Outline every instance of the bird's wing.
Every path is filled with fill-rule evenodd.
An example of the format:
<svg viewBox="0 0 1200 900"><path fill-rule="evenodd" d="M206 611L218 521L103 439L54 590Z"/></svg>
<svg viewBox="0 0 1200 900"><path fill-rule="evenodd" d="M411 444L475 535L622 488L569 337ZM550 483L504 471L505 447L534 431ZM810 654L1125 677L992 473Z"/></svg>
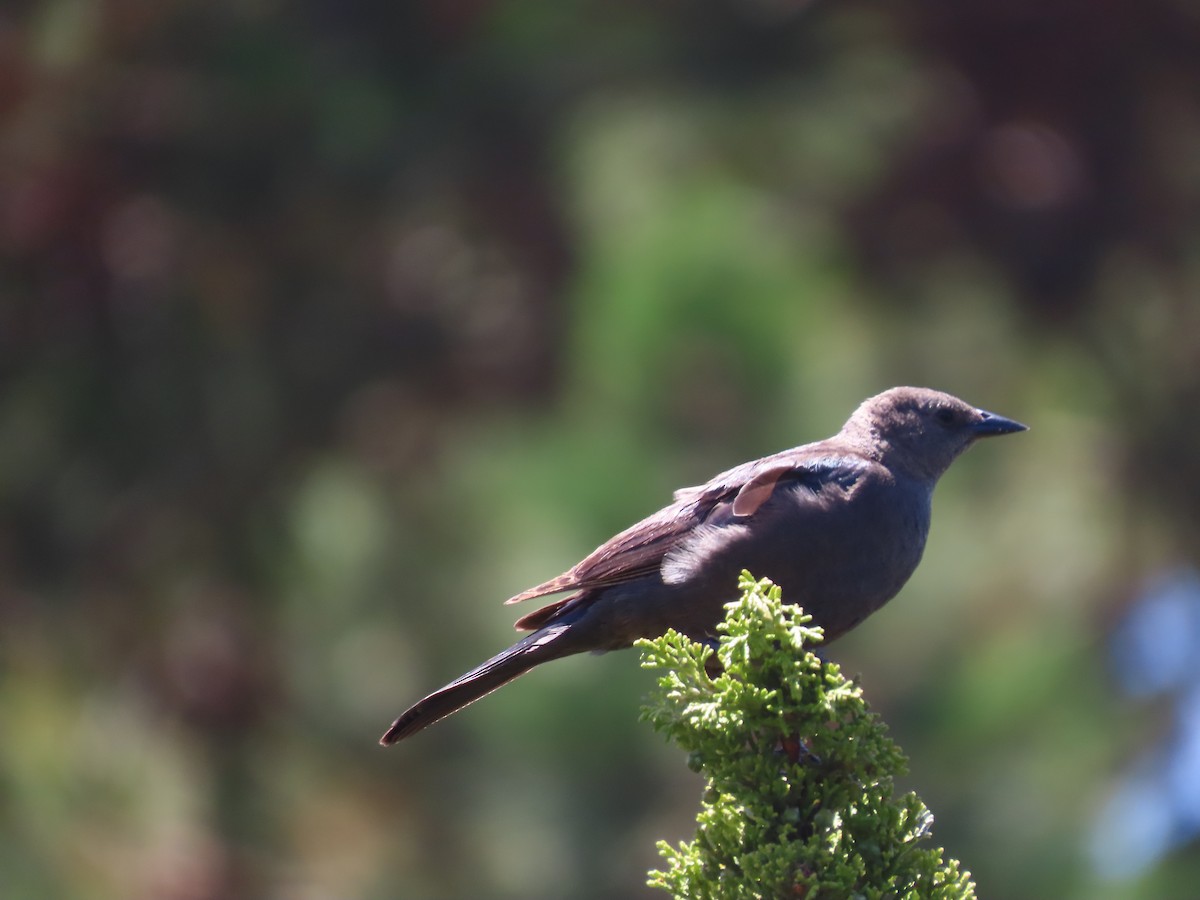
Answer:
<svg viewBox="0 0 1200 900"><path fill-rule="evenodd" d="M706 484L676 491L675 502L613 537L566 573L512 597L507 603L515 603L568 590L585 590L628 581L660 570L668 554L702 526L708 531L744 524L774 493L780 484L808 481L814 488L842 463L840 459L786 451L774 456L744 464L720 474Z"/></svg>

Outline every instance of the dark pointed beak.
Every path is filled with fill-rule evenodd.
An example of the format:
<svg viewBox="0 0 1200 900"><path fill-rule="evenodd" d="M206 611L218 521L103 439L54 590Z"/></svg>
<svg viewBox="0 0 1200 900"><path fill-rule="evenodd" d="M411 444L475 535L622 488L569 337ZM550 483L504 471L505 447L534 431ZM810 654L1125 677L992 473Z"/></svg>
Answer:
<svg viewBox="0 0 1200 900"><path fill-rule="evenodd" d="M1009 434L1028 430L1028 426L983 410L976 410L983 418L971 427L976 437L988 437Z"/></svg>

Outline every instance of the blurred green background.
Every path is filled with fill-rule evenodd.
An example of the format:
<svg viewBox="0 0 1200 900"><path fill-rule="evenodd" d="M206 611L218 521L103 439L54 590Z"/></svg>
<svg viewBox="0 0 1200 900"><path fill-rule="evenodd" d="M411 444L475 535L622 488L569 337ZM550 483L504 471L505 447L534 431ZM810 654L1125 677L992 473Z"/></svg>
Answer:
<svg viewBox="0 0 1200 900"><path fill-rule="evenodd" d="M935 386L1033 426L1028 435L976 447L941 483L926 560L900 598L833 649L913 759L909 781L936 813L935 838L973 872L985 898L1193 898L1200 879L1200 648L1195 578L1200 532L1200 16L1188 0L932 2L347 0L13 0L0 11L0 897L51 898L641 898L656 839L688 837L701 785L636 715L651 679L631 652L557 662L390 752L374 741L406 704L509 643L514 613L499 601L568 567L608 536L726 466L832 433L862 398L897 383ZM1168 584L1177 603L1142 629L1143 670L1168 640L1178 666L1131 697L1109 656L1142 596Z"/></svg>

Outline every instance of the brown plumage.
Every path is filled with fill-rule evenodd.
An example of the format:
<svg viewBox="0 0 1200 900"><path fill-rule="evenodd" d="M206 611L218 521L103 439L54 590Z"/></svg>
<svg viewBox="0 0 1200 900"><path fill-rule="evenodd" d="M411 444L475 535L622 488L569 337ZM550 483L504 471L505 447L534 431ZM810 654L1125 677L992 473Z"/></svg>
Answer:
<svg viewBox="0 0 1200 900"><path fill-rule="evenodd" d="M836 639L894 596L914 571L922 555L929 526L931 494L937 481L957 456L979 438L1025 430L1026 426L975 408L950 395L926 389L897 387L864 401L835 436L737 466L701 485L677 491L673 503L610 539L566 573L512 597L508 603L572 592L518 619L517 628L533 632L498 655L426 697L402 714L380 740L386 746L417 732L542 663L584 651L618 649L673 628L698 639L712 638L743 568L780 585L788 602L801 604L825 630L826 642Z"/></svg>

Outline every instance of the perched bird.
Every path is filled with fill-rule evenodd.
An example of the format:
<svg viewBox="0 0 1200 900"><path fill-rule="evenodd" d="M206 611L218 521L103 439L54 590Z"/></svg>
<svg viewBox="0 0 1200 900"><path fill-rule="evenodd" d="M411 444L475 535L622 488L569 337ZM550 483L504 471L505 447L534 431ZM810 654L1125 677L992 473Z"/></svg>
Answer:
<svg viewBox="0 0 1200 900"><path fill-rule="evenodd" d="M1027 430L1022 424L976 408L948 394L921 388L897 387L865 400L835 436L737 466L701 485L677 490L673 503L610 539L566 573L512 597L508 604L564 592L572 593L518 619L516 627L533 633L415 704L397 719L380 740L385 747L417 732L545 662L582 652L625 648L641 637L657 637L671 627L700 641L713 638L727 602L736 597L738 577L744 568L781 586L786 601L801 605L824 630L826 643L847 632L897 594L919 564L929 531L933 487L955 459L977 439Z"/></svg>

